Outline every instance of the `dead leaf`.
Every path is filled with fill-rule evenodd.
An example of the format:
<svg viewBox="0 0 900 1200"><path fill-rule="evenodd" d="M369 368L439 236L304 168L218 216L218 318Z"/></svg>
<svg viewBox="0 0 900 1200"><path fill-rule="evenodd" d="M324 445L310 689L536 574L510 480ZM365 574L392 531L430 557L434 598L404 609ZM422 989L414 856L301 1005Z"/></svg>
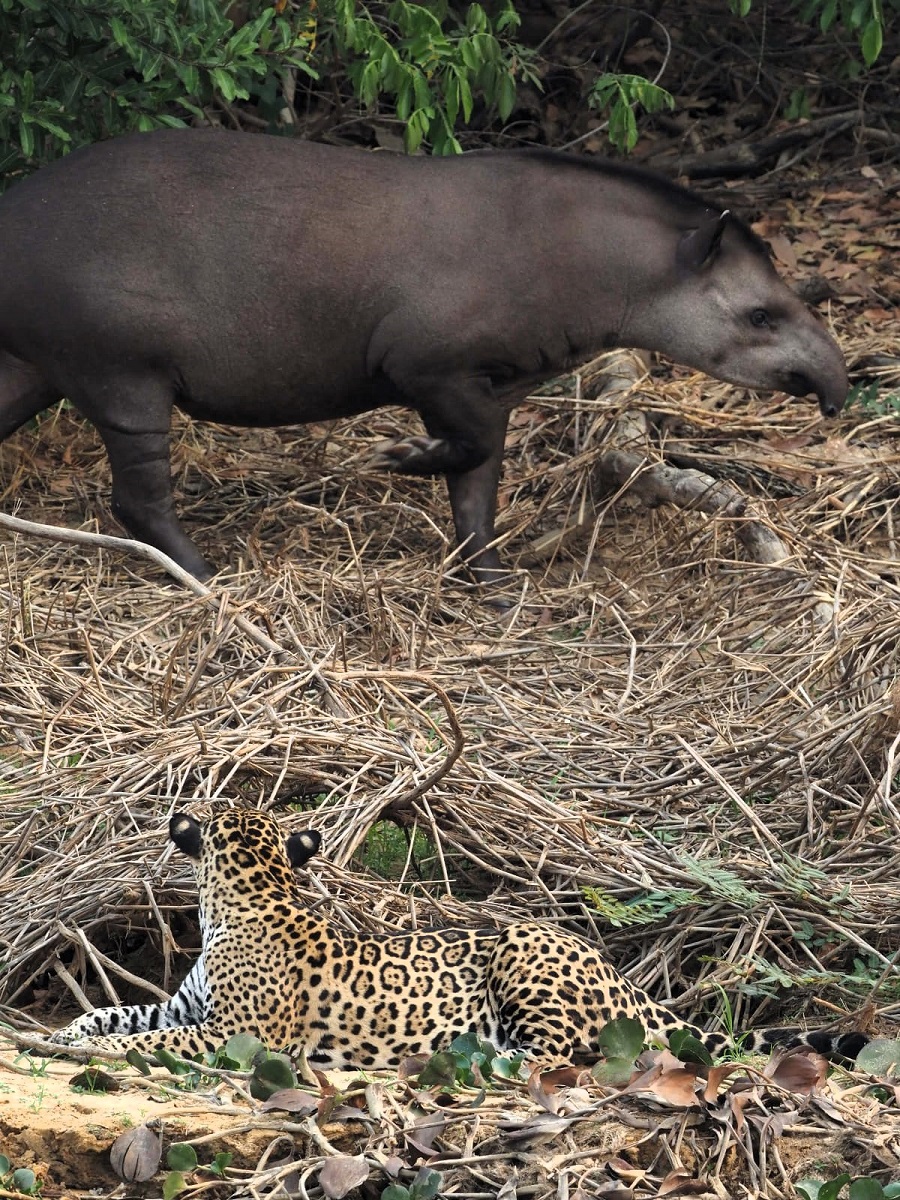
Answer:
<svg viewBox="0 0 900 1200"><path fill-rule="evenodd" d="M79 1072L69 1080L69 1087L80 1088L85 1091L99 1093L103 1092L107 1093L120 1091L121 1087L119 1080L109 1073L96 1066L90 1066Z"/></svg>
<svg viewBox="0 0 900 1200"><path fill-rule="evenodd" d="M303 1115L308 1115L316 1111L319 1105L319 1098L306 1091L293 1088L285 1088L275 1092L264 1102L260 1106L260 1111L280 1110Z"/></svg>
<svg viewBox="0 0 900 1200"><path fill-rule="evenodd" d="M548 1094L553 1094L561 1087L576 1087L585 1075L589 1078L589 1073L582 1068L569 1066L543 1072L540 1076L540 1083L543 1090Z"/></svg>
<svg viewBox="0 0 900 1200"><path fill-rule="evenodd" d="M529 1075L527 1086L528 1091L533 1100L548 1113L554 1114L558 1112L559 1105L555 1095L556 1087L545 1088L542 1078L540 1068L535 1068Z"/></svg>
<svg viewBox="0 0 900 1200"><path fill-rule="evenodd" d="M818 1089L827 1077L828 1064L823 1056L804 1048L798 1048L775 1054L764 1069L763 1074L778 1086L795 1093L808 1096Z"/></svg>
<svg viewBox="0 0 900 1200"><path fill-rule="evenodd" d="M161 1137L144 1124L127 1130L114 1141L110 1149L110 1161L113 1171L125 1182L146 1182L156 1174L162 1155Z"/></svg>
<svg viewBox="0 0 900 1200"><path fill-rule="evenodd" d="M524 1121L503 1121L498 1125L504 1132L507 1139L511 1141L520 1141L531 1140L546 1141L551 1140L570 1126L575 1118L561 1117L545 1112Z"/></svg>
<svg viewBox="0 0 900 1200"><path fill-rule="evenodd" d="M404 1080L417 1077L429 1060L429 1056L425 1055L418 1055L405 1058L400 1062L398 1070L398 1078Z"/></svg>
<svg viewBox="0 0 900 1200"><path fill-rule="evenodd" d="M434 1141L443 1131L447 1123L447 1119L440 1111L426 1114L416 1119L412 1130L405 1133L406 1142L426 1157L431 1157L435 1154Z"/></svg>
<svg viewBox="0 0 900 1200"><path fill-rule="evenodd" d="M699 1194L709 1192L710 1184L697 1179L688 1171L684 1169L677 1169L672 1171L663 1179L657 1192L657 1196L661 1197L675 1193L690 1194Z"/></svg>
<svg viewBox="0 0 900 1200"><path fill-rule="evenodd" d="M329 1200L339 1200L366 1181L369 1174L369 1168L362 1155L358 1156L338 1156L326 1160L319 1172L318 1183Z"/></svg>
<svg viewBox="0 0 900 1200"><path fill-rule="evenodd" d="M768 241L777 260L792 271L797 270L797 257L789 239L782 233L776 233L768 236Z"/></svg>
<svg viewBox="0 0 900 1200"><path fill-rule="evenodd" d="M517 1200L518 1171L516 1167L512 1167L509 1177L505 1180L500 1189L497 1193L496 1200Z"/></svg>
<svg viewBox="0 0 900 1200"><path fill-rule="evenodd" d="M720 1086L727 1078L743 1069L742 1064L731 1063L709 1068L707 1082L702 1096L706 1102L712 1104L717 1101Z"/></svg>

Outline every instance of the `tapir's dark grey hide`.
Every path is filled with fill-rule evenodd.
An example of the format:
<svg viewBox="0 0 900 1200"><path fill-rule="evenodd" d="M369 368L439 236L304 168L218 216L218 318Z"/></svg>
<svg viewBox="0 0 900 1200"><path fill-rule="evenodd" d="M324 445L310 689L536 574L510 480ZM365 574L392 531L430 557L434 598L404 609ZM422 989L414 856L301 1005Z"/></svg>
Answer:
<svg viewBox="0 0 900 1200"><path fill-rule="evenodd" d="M446 473L457 533L481 579L500 567L491 542L508 409L542 380L610 346L646 347L736 385L817 395L824 414L840 410L849 385L841 352L823 327L779 279L763 246L745 225L672 184L627 166L543 152L488 152L447 159L412 158L340 149L286 139L181 129L130 136L80 150L13 186L0 201L0 439L65 395L98 427L112 464L114 509L133 535L156 545L200 578L212 571L174 516L169 463L169 429L173 404L194 417L247 426L285 425L341 417L391 404L418 411L430 436L412 437L385 453L386 464L411 473Z"/></svg>

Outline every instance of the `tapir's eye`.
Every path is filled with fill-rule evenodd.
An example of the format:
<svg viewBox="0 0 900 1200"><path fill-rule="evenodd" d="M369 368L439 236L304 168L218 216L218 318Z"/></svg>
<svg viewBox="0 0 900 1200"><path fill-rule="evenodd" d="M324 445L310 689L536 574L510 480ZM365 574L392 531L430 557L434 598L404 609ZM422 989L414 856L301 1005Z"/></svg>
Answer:
<svg viewBox="0 0 900 1200"><path fill-rule="evenodd" d="M769 315L765 309L759 308L752 311L750 315L750 321L755 327L764 328L770 325Z"/></svg>

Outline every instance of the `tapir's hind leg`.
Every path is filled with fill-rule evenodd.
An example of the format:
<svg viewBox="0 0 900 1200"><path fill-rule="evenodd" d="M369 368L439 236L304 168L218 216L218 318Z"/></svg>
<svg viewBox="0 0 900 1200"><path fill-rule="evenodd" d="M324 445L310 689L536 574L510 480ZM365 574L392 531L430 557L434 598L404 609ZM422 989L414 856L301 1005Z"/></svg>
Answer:
<svg viewBox="0 0 900 1200"><path fill-rule="evenodd" d="M62 398L60 392L48 384L36 367L0 350L0 441L9 436L30 419Z"/></svg>
<svg viewBox="0 0 900 1200"><path fill-rule="evenodd" d="M112 507L116 516L135 538L157 547L198 579L207 579L215 572L182 529L175 512L170 463L170 430L174 393L169 382L152 378L117 378L88 385L75 403L95 425L106 447L112 474Z"/></svg>

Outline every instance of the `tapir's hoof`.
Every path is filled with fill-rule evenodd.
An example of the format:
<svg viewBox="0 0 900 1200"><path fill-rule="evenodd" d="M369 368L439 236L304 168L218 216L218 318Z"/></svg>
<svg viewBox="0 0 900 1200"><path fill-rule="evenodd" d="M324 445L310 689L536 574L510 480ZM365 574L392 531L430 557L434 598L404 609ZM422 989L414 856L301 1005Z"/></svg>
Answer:
<svg viewBox="0 0 900 1200"><path fill-rule="evenodd" d="M400 472L416 473L441 469L434 460L445 453L447 444L444 439L438 439L425 435L412 435L404 438L385 441L376 446L370 464L373 468L380 469L396 470Z"/></svg>

